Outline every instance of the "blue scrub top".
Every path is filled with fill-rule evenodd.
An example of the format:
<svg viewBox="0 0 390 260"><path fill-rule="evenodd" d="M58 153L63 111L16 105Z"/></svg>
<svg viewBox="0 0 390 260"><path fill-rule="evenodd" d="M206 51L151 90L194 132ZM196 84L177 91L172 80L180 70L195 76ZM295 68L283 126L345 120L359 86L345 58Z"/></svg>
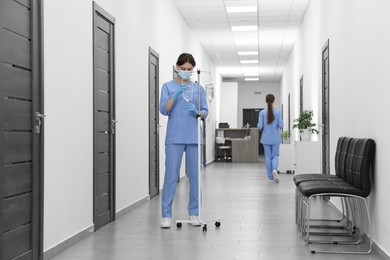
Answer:
<svg viewBox="0 0 390 260"><path fill-rule="evenodd" d="M263 130L261 138L260 143L265 144L272 145L281 143L280 129L282 129L284 125L281 115L281 113L278 109L274 108L273 107L274 121L270 124L267 123L267 117L268 109L263 109L259 114L258 124L257 126L258 128Z"/></svg>
<svg viewBox="0 0 390 260"><path fill-rule="evenodd" d="M165 144L197 144L198 142L197 118L186 108L186 102L183 98L182 94L180 94L174 103L171 110L168 113L166 109L166 104L179 87L181 85L176 80L172 80L163 84L161 92L160 105L160 110L161 114L168 116L168 123ZM191 101L199 111L204 113L204 118L206 118L208 114L208 106L204 88L200 85L200 109L198 109L198 84L191 82L190 83L193 89L193 100Z"/></svg>

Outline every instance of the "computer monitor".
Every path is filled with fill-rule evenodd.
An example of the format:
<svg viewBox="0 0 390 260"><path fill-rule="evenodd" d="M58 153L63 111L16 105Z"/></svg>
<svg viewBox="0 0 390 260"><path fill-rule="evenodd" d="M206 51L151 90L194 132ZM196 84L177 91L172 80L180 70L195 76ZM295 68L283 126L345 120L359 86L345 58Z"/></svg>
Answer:
<svg viewBox="0 0 390 260"><path fill-rule="evenodd" d="M227 123L219 123L219 128L229 128L229 124Z"/></svg>

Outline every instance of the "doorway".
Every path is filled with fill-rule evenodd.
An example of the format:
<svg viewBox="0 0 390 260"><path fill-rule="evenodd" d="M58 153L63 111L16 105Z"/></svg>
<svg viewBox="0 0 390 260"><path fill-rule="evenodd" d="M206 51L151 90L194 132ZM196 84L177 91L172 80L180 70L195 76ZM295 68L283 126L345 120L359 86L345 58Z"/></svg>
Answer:
<svg viewBox="0 0 390 260"><path fill-rule="evenodd" d="M0 185L0 259L42 259L43 255L43 159L43 114L42 60L41 10L42 6L41 1L21 1L7 0L0 2L0 92Z"/></svg>
<svg viewBox="0 0 390 260"><path fill-rule="evenodd" d="M243 109L243 126L249 125L250 128L257 128L259 114L262 109L263 111L263 108L257 108L253 109ZM258 148L258 154L260 155L264 155L264 150L263 145L259 145ZM261 138L262 131L258 130L259 132L259 141Z"/></svg>
<svg viewBox="0 0 390 260"><path fill-rule="evenodd" d="M93 111L93 137L94 141L93 150L93 206L94 226L96 230L115 219L115 135L116 131L115 108L115 73L114 60L115 56L114 43L114 29L115 19L94 2L93 5L93 70L93 94L94 98Z"/></svg>
<svg viewBox="0 0 390 260"><path fill-rule="evenodd" d="M304 112L303 111L303 74L300 79L300 84L299 82L300 88L300 96L299 100L300 108L300 113Z"/></svg>
<svg viewBox="0 0 390 260"><path fill-rule="evenodd" d="M159 126L159 87L159 54L149 47L149 193L151 198L159 194Z"/></svg>

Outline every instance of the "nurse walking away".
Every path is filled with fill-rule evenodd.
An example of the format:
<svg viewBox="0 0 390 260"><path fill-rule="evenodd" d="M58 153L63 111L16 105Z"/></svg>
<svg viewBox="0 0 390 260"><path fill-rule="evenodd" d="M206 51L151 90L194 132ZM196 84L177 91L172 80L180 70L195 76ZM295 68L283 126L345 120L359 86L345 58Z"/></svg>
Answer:
<svg viewBox="0 0 390 260"><path fill-rule="evenodd" d="M279 148L281 141L280 131L283 127L283 123L280 111L276 108L274 108L274 104L275 98L272 94L268 94L266 97L267 108L262 110L259 114L258 125L257 125L259 129L263 130L260 142L264 147L265 158L268 178L270 182L277 183L279 182L278 174L278 170Z"/></svg>
<svg viewBox="0 0 390 260"><path fill-rule="evenodd" d="M165 151L166 155L165 166L165 173L161 203L162 213L161 228L170 228L172 216L172 205L176 190L177 181L179 176L183 153L185 152L190 187L188 209L189 216L192 225L200 226L198 215L198 130L198 116L202 119L206 118L208 114L208 107L204 88L190 81L193 70L196 64L195 60L191 54L183 53L178 58L176 65L178 72L178 78L163 84L161 92L160 107L160 111L163 115L168 116L168 122L165 143ZM193 90L192 100L186 101L183 97L182 92ZM200 108L198 108L198 92L200 89Z"/></svg>

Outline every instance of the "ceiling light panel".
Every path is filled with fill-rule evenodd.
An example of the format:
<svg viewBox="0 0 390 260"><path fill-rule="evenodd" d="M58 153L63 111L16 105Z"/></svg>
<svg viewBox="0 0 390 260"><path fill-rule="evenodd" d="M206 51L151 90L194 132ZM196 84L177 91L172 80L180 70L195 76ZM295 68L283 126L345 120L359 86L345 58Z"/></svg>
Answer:
<svg viewBox="0 0 390 260"><path fill-rule="evenodd" d="M257 6L226 6L226 12L229 13L256 13L257 11Z"/></svg>
<svg viewBox="0 0 390 260"><path fill-rule="evenodd" d="M253 55L258 55L258 51L240 51L239 50L238 55L244 56Z"/></svg>
<svg viewBox="0 0 390 260"><path fill-rule="evenodd" d="M257 6L257 4L258 0L219 0L224 2L225 6ZM215 0L210 0L213 1L217 1ZM203 0L205 1L207 1L208 0ZM192 0L195 1L197 0Z"/></svg>

